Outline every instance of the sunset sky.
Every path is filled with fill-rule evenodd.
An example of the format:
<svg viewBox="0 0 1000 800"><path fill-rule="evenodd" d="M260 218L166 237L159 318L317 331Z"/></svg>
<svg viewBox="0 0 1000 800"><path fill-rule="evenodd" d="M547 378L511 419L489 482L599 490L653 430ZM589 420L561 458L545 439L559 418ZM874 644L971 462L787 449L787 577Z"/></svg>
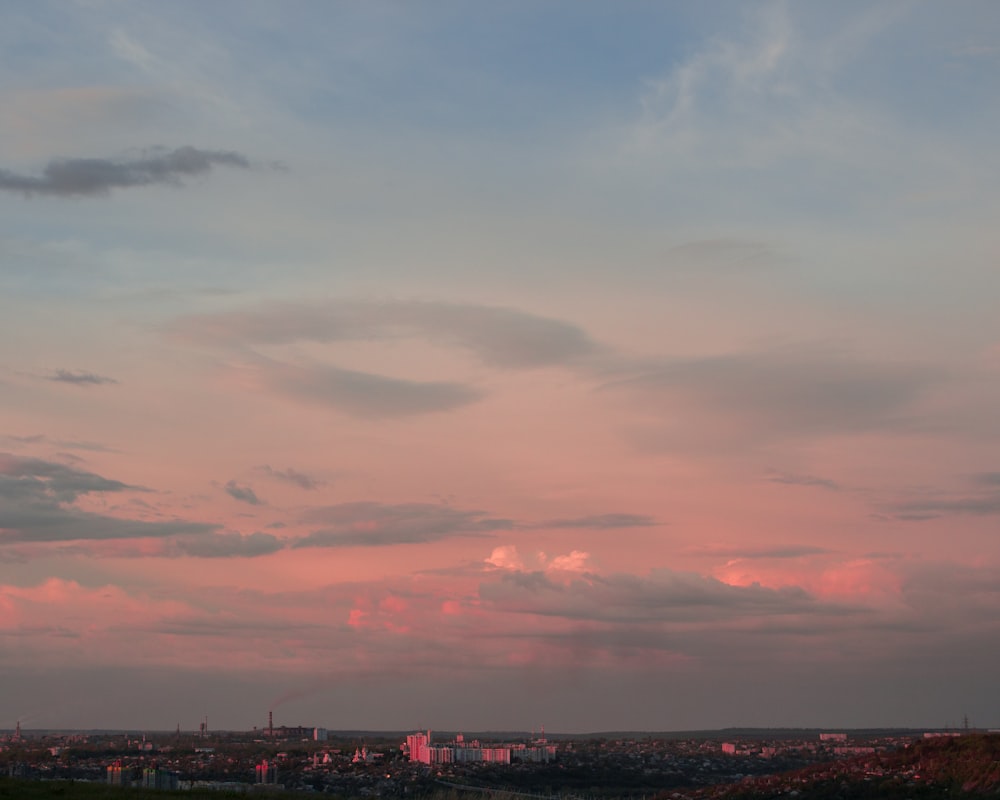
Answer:
<svg viewBox="0 0 1000 800"><path fill-rule="evenodd" d="M731 726L935 726L1000 724L1000 8L994 0L952 2L318 2L45 0L4 4L0 24L0 728L102 727L247 729L267 723L353 729L669 730Z"/></svg>

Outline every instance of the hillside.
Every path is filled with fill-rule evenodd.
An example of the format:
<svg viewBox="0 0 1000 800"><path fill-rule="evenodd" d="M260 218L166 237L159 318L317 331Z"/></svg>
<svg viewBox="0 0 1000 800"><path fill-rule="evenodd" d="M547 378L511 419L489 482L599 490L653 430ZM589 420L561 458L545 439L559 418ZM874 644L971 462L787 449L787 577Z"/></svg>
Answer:
<svg viewBox="0 0 1000 800"><path fill-rule="evenodd" d="M722 800L761 800L783 796L795 797L799 800L874 800L878 798L917 800L921 798L1000 797L1000 734L971 734L959 737L920 740L903 750L889 755L868 756L811 767L791 773L748 779L736 785L711 787L683 797Z"/></svg>

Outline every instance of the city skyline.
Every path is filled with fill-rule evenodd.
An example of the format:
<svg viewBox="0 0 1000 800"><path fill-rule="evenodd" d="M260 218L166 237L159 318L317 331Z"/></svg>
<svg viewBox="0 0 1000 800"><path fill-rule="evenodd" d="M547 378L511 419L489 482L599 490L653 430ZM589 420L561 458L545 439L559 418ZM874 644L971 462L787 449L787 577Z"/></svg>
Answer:
<svg viewBox="0 0 1000 800"><path fill-rule="evenodd" d="M1000 667L1000 354L998 196L1000 17L994 4L725 2L303 3L42 1L0 11L0 515L0 727L163 729L207 716L226 729L248 729L266 716L342 730L548 729L559 732L704 730L731 727L904 728L1000 725L995 677Z"/></svg>

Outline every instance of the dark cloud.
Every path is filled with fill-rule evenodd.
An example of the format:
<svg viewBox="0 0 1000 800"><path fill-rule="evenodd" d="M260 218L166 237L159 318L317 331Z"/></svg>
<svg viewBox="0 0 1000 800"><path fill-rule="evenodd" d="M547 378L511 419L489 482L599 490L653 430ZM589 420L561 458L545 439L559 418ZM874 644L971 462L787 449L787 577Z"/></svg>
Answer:
<svg viewBox="0 0 1000 800"><path fill-rule="evenodd" d="M265 474L280 481L294 485L306 490L314 490L323 485L323 482L308 475L298 471L292 468L288 468L283 470L275 469L268 465L263 465L257 469Z"/></svg>
<svg viewBox="0 0 1000 800"><path fill-rule="evenodd" d="M983 473L978 473L973 476L974 481L979 484L989 486L1000 486L1000 472L981 472Z"/></svg>
<svg viewBox="0 0 1000 800"><path fill-rule="evenodd" d="M646 527L660 524L652 516L623 513L609 513L607 514L593 515L575 518L555 519L542 522L531 527L546 529L556 528L601 530L634 527Z"/></svg>
<svg viewBox="0 0 1000 800"><path fill-rule="evenodd" d="M263 503L253 490L252 488L238 485L235 481L231 480L225 484L224 488L225 492L238 501L253 505L262 505Z"/></svg>
<svg viewBox="0 0 1000 800"><path fill-rule="evenodd" d="M95 492L117 492L130 489L144 491L143 487L132 486L119 481L104 478L96 474L57 463L35 458L20 457L9 454L0 454L0 497L23 496L28 492L49 497L58 502L72 502L80 495Z"/></svg>
<svg viewBox="0 0 1000 800"><path fill-rule="evenodd" d="M462 384L451 382L426 382L391 378L375 374L324 366L306 368L272 362L263 368L265 376L273 388L296 397L329 406L352 416L377 419L415 415L452 410L472 403L480 398L479 392Z"/></svg>
<svg viewBox="0 0 1000 800"><path fill-rule="evenodd" d="M7 543L166 537L181 534L200 534L212 532L218 526L177 520L146 522L107 516L84 511L72 505L81 495L149 490L61 464L38 459L18 457L10 454L0 454L0 542Z"/></svg>
<svg viewBox="0 0 1000 800"><path fill-rule="evenodd" d="M48 163L40 176L27 176L0 169L0 190L22 193L26 195L81 196L106 195L113 189L159 184L178 184L181 178L207 173L215 166L247 168L251 165L246 157L236 152L201 150L187 145L171 151L164 148L153 148L142 152L138 159L116 160L96 158L70 158L53 160Z"/></svg>
<svg viewBox="0 0 1000 800"><path fill-rule="evenodd" d="M838 491L842 488L839 484L831 480L807 474L773 474L765 477L764 480L773 483L797 486L805 486L822 488L834 491Z"/></svg>
<svg viewBox="0 0 1000 800"><path fill-rule="evenodd" d="M102 385L119 383L116 379L84 371L74 371L62 369L58 369L51 375L46 377L47 380L81 386Z"/></svg>
<svg viewBox="0 0 1000 800"><path fill-rule="evenodd" d="M268 555L286 547L284 541L270 534L259 532L246 535L234 533L218 533L208 536L178 538L172 542L172 547L181 555L203 558L212 558L255 557Z"/></svg>
<svg viewBox="0 0 1000 800"><path fill-rule="evenodd" d="M511 520L491 518L483 511L462 510L442 505L415 503L390 505L371 502L354 502L314 509L304 517L307 522L323 523L324 527L296 541L294 547L319 547L382 546L431 542L454 537L485 536L495 531L512 529L516 526Z"/></svg>
<svg viewBox="0 0 1000 800"><path fill-rule="evenodd" d="M287 304L263 310L194 316L180 320L175 329L180 336L209 342L248 344L279 344L301 341L325 342L414 338L469 350L484 363L501 368L535 368L569 363L597 352L598 347L581 328L562 321L501 307L431 302L340 302L322 304Z"/></svg>

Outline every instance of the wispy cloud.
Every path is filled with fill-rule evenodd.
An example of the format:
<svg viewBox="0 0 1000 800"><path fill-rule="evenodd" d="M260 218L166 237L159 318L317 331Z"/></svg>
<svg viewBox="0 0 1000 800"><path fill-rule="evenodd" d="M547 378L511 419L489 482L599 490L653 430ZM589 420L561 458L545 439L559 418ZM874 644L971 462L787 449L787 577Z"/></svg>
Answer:
<svg viewBox="0 0 1000 800"><path fill-rule="evenodd" d="M230 480L223 486L224 490L229 496L238 501L252 505L262 505L263 501L259 498L251 487L238 485L234 480Z"/></svg>
<svg viewBox="0 0 1000 800"><path fill-rule="evenodd" d="M785 259L772 245L763 241L725 237L717 237L686 242L672 247L667 251L666 260L668 264L677 266L682 269L698 269L719 270L767 267Z"/></svg>
<svg viewBox="0 0 1000 800"><path fill-rule="evenodd" d="M660 524L652 516L624 513L608 513L572 518L553 519L538 523L531 527L554 529L580 529L603 530L636 527L646 527Z"/></svg>
<svg viewBox="0 0 1000 800"><path fill-rule="evenodd" d="M917 363L875 362L818 347L756 352L668 362L628 378L608 384L605 389L627 392L649 403L650 411L662 420L662 432L653 431L648 438L652 443L661 435L665 446L728 447L780 439L875 431L911 431L919 398L945 376L943 370Z"/></svg>
<svg viewBox="0 0 1000 800"><path fill-rule="evenodd" d="M656 156L658 161L680 171L695 163L703 170L772 166L787 159L808 158L817 168L825 162L843 168L886 148L886 142L875 133L887 125L872 110L835 91L837 77L852 54L893 24L900 11L881 6L851 17L850 22L813 37L800 26L798 10L783 3L765 3L750 8L737 28L706 40L686 58L674 63L666 73L648 80L640 97L641 112L627 139L627 148L643 156Z"/></svg>
<svg viewBox="0 0 1000 800"><path fill-rule="evenodd" d="M75 371L63 369L58 369L52 375L46 376L47 380L81 386L87 386L113 384L118 384L117 380L113 378L84 371Z"/></svg>
<svg viewBox="0 0 1000 800"><path fill-rule="evenodd" d="M832 480L808 474L785 474L779 473L765 476L764 480L768 482L773 483L796 486L802 486L823 488L833 491L839 491L842 487L836 482Z"/></svg>
<svg viewBox="0 0 1000 800"><path fill-rule="evenodd" d="M50 161L39 176L22 175L0 168L0 190L21 193L25 195L76 196L92 196L108 194L112 189L128 188L156 184L179 184L181 179L207 173L215 166L250 168L250 162L244 155L230 151L201 150L191 146L185 146L172 150L157 147L146 150L138 158L118 160L99 158L64 158Z"/></svg>
<svg viewBox="0 0 1000 800"><path fill-rule="evenodd" d="M305 490L314 490L323 485L323 482L313 477L292 468L288 468L283 470L273 468L268 465L262 465L257 469L262 473L277 480L297 486Z"/></svg>

